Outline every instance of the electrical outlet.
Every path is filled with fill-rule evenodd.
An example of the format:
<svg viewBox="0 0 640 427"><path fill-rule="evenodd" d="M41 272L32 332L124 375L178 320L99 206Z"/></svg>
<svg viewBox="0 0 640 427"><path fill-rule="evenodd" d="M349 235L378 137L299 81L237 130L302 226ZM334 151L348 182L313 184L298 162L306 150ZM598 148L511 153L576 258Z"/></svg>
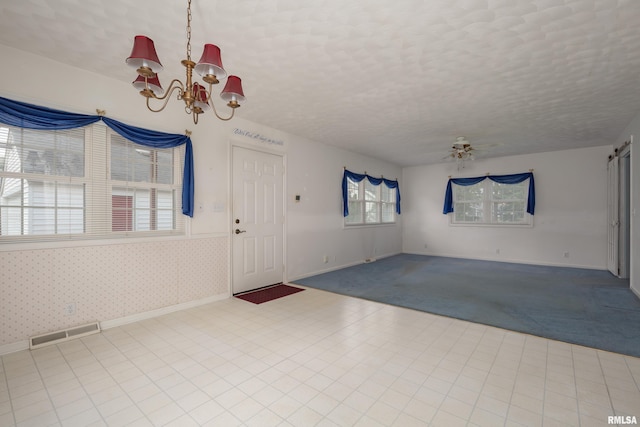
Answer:
<svg viewBox="0 0 640 427"><path fill-rule="evenodd" d="M74 302L70 302L72 303L67 303L64 307L64 311L65 315L70 316L71 316L76 314L76 303Z"/></svg>
<svg viewBox="0 0 640 427"><path fill-rule="evenodd" d="M329 261L329 257L326 255L324 255L323 258L323 263L328 263Z"/></svg>
<svg viewBox="0 0 640 427"><path fill-rule="evenodd" d="M564 258L569 258L569 252L564 252L563 255Z"/></svg>

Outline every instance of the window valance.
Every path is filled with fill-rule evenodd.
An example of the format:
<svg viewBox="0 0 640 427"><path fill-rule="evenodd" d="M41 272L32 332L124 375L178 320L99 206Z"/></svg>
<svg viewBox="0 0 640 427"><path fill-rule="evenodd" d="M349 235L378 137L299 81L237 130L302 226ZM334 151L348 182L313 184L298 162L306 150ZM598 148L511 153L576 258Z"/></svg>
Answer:
<svg viewBox="0 0 640 427"><path fill-rule="evenodd" d="M479 177L467 178L450 178L446 188L443 214L447 214L454 211L453 204L452 184L467 186L474 185L482 181L487 178L495 182L503 184L518 184L530 178L526 212L534 216L535 206L535 187L533 173L528 171L527 173L504 175L488 175Z"/></svg>
<svg viewBox="0 0 640 427"><path fill-rule="evenodd" d="M192 143L190 137L186 135L164 133L127 125L119 121L98 115L87 115L67 112L21 102L0 97L0 122L17 127L32 129L49 130L61 130L81 127L89 125L101 120L114 131L126 138L138 144L155 148L171 148L186 144L183 174L182 214L192 217L194 204L194 180Z"/></svg>
<svg viewBox="0 0 640 427"><path fill-rule="evenodd" d="M348 188L347 179L350 179L355 182L358 183L366 178L372 185L377 186L383 183L390 189L396 189L396 213L401 214L399 185L397 180L391 180L383 178L376 178L366 174L358 174L345 169L344 171L342 183L343 203L343 216L346 217L349 215L348 200Z"/></svg>

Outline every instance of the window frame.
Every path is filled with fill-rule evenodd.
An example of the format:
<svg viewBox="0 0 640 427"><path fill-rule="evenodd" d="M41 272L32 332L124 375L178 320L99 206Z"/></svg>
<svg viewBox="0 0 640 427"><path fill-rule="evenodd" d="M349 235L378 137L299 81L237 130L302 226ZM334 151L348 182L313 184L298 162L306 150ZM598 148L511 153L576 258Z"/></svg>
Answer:
<svg viewBox="0 0 640 427"><path fill-rule="evenodd" d="M7 129L5 145L5 152L3 158L3 168L0 172L0 190L3 190L7 180L18 180L20 188L18 196L21 202L14 204L3 204L0 198L0 209L19 209L19 224L20 234L14 234L0 235L0 243L5 241L22 240L28 241L38 237L44 240L59 239L66 239L76 235L80 236L86 233L86 199L88 180L86 170L87 159L89 158L87 147L87 132L76 128L62 131L43 131L17 127L0 123L0 128ZM45 132L49 134L43 138L51 139L57 145L59 138L65 138L60 132L82 133L82 152L83 162L82 175L65 175L50 173L45 173L46 165L57 162L59 154L64 151L55 146L53 150L44 151L42 159L37 149L38 142L34 137L31 141L24 137L25 133ZM82 195L83 203L82 208L73 207L73 210L82 210L82 226L84 231L80 233L57 233L61 225L58 220L60 212L64 210L71 210L72 206L59 203L59 188L64 186L82 186ZM51 210L53 217L53 221L45 222L44 227L53 227L54 233L32 233L24 234L25 229L34 226L33 222L31 217L39 211ZM25 171L24 164L26 160L23 155L25 148L29 150L29 157L33 152L38 160L43 162L43 171L33 172ZM25 203L25 197L31 197L30 191L39 187L43 188L54 186L53 196L49 191L33 192L44 200L53 197L55 203ZM14 155L14 161L18 163L19 171L5 171L7 158L12 154ZM20 141L13 144L13 153L9 153L9 139L12 133L17 133ZM0 210L0 234L3 226L2 212ZM51 157L51 161L46 160L47 153ZM24 192L27 187L31 187L28 192ZM32 210L30 214L26 212Z"/></svg>
<svg viewBox="0 0 640 427"><path fill-rule="evenodd" d="M356 182L347 176L347 195L352 194L351 189L357 185L358 198L354 199L348 197L347 201L349 205L349 215L343 218L343 224L345 228L380 226L388 226L397 224L397 217L396 208L397 202L395 189L388 186L383 182L378 185L373 185L366 177L360 181ZM375 205L375 215L378 221L367 221L367 204ZM354 210L351 203L359 204L360 208L355 210L360 218L359 222L350 222L349 219L355 217ZM383 221L383 213L385 207L390 210L392 217L392 221ZM389 190L389 195L391 200L382 200L382 184ZM366 190L369 185L370 189Z"/></svg>
<svg viewBox="0 0 640 427"><path fill-rule="evenodd" d="M19 172L1 170L0 175L0 184L7 178L70 185L83 185L84 192L83 196L82 217L76 224L82 224L83 232L36 234L24 234L25 219L21 213L20 234L12 234L0 235L0 247L7 245L12 246L18 244L54 244L62 242L87 241L91 240L102 241L121 238L156 238L166 236L184 236L186 232L185 223L181 209L182 179L182 167L185 153L184 145L171 148L161 149L137 144L121 136L101 122L82 127L65 130L36 130L40 132L54 134L62 132L83 132L84 150L84 167L82 176L66 176L24 172L21 164ZM112 182L110 173L111 161L111 135L115 135L143 150L156 152L166 150L172 150L172 184L161 184L161 188L171 186L173 205L172 210L171 229L135 231L113 231L112 224L113 215ZM8 129L6 144L8 148L10 135L15 130L20 130L20 146L26 146L22 132L35 130L0 123L0 128ZM138 183L144 186L158 188L160 184ZM32 205L26 205L22 195L22 213ZM56 204L54 208L56 212L66 207ZM24 162L24 154L20 154L19 162ZM6 151L1 161L6 162Z"/></svg>
<svg viewBox="0 0 640 427"><path fill-rule="evenodd" d="M468 186L461 186L452 182L453 202L454 209L449 219L449 225L457 227L494 227L532 228L534 225L534 216L527 212L528 192L531 177L519 183L513 184L502 184L489 179L485 179L475 184ZM523 222L502 222L494 221L495 214L494 209L496 203L522 203ZM464 221L456 220L456 213L459 213L458 205L464 203L477 203L482 204L482 221ZM498 199L494 198L493 186L510 186L512 185L522 186L524 191L522 199ZM458 195L457 191L461 188L469 188L475 186L483 188L482 199L458 201Z"/></svg>
<svg viewBox="0 0 640 427"><path fill-rule="evenodd" d="M174 234L181 229L184 235L184 221L180 206L182 190L182 168L184 153L183 146L162 149L144 146L129 140L108 128L107 133L108 144L107 159L107 185L110 190L111 204L110 202L111 233L130 235L140 235L151 234L155 235ZM131 148L137 152L145 151L149 153L150 181L113 179L112 153L112 142L113 138L123 139L127 144L127 149ZM123 196L115 191L122 192L134 191L134 196L124 195L124 197L132 197L131 220L132 230L113 230L113 196ZM143 192L149 190L150 207L148 207L150 230L135 230L139 212L147 209L136 207L135 194L139 191ZM171 183L158 182L159 173L158 166L158 153L172 151ZM171 192L174 207L170 210L158 208L158 194L162 192ZM159 218L158 213L168 211L172 212L172 229L158 229ZM129 212L125 212L125 218L129 219Z"/></svg>

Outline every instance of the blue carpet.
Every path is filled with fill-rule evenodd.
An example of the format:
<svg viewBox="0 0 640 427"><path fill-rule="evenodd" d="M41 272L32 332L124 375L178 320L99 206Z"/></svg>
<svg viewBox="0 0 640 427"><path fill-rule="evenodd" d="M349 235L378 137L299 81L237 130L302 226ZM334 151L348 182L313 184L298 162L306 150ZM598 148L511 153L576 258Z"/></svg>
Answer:
<svg viewBox="0 0 640 427"><path fill-rule="evenodd" d="M640 299L629 289L629 280L616 278L607 271L575 268L540 266L415 255L401 254L376 261L298 280L294 283L313 288L465 320L623 354L640 357Z"/></svg>

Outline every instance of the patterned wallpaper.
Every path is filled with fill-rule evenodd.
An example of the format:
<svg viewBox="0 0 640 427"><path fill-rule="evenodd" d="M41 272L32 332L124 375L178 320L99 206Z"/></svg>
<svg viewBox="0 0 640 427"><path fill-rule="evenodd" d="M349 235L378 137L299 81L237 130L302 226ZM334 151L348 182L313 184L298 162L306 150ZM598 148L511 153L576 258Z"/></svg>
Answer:
<svg viewBox="0 0 640 427"><path fill-rule="evenodd" d="M225 295L229 292L228 273L228 237L213 237L155 242L133 243L0 252L0 346L26 340L32 336L96 321L110 320L208 297ZM75 303L76 314L69 315L64 312L68 303Z"/></svg>

